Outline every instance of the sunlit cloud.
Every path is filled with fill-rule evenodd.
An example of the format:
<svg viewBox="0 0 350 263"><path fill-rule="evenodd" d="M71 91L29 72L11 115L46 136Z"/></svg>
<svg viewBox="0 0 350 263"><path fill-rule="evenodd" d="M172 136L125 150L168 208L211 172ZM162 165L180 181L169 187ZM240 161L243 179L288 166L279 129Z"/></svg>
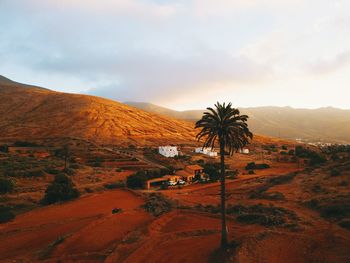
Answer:
<svg viewBox="0 0 350 263"><path fill-rule="evenodd" d="M280 106L311 107L331 106L349 108L343 94L348 92L350 76L347 72L350 66L350 22L348 14L350 2L342 0L335 1L321 0L300 1L252 0L220 0L216 1L202 0L179 1L161 0L26 0L1 0L0 5L0 74L18 81L30 83L66 92L77 92L107 97L121 101L131 100L148 101L179 109L185 109L203 107L218 100L229 100L240 106L276 105Z"/></svg>

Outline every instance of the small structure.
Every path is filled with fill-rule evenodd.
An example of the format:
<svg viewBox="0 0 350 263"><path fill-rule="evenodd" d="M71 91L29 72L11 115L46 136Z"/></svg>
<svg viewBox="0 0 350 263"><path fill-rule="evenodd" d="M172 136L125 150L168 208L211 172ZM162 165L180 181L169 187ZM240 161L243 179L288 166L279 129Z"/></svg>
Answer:
<svg viewBox="0 0 350 263"><path fill-rule="evenodd" d="M244 154L249 154L249 152L250 152L248 148L242 148L244 149L240 149L239 152L239 153Z"/></svg>
<svg viewBox="0 0 350 263"><path fill-rule="evenodd" d="M160 154L168 158L169 157L174 157L179 155L178 151L176 146L159 146L159 154Z"/></svg>
<svg viewBox="0 0 350 263"><path fill-rule="evenodd" d="M167 178L161 177L162 178L157 178L151 179L146 181L145 187L148 191L151 187L158 187L167 182L168 180Z"/></svg>
<svg viewBox="0 0 350 263"><path fill-rule="evenodd" d="M217 152L212 150L212 148L204 147L197 147L199 148L195 148L195 152L197 153L201 153L207 155L211 157L215 157L219 155L218 154Z"/></svg>
<svg viewBox="0 0 350 263"><path fill-rule="evenodd" d="M195 179L203 179L206 177L204 172L204 168L198 165L187 165L184 170L180 170L176 172L176 176L177 175L182 177L184 181L188 182L192 182Z"/></svg>
<svg viewBox="0 0 350 263"><path fill-rule="evenodd" d="M177 183L181 178L182 180L182 177L178 175L166 175L162 177L166 179L169 181L170 181Z"/></svg>

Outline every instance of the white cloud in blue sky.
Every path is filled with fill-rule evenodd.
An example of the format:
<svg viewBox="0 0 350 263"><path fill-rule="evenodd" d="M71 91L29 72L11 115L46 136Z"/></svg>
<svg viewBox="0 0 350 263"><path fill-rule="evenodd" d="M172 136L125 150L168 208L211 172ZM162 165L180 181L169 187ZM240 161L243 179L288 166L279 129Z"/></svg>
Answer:
<svg viewBox="0 0 350 263"><path fill-rule="evenodd" d="M18 81L40 85L60 91L85 93L107 97L121 101L129 100L148 101L178 109L198 108L213 104L217 100L232 101L236 106L287 105L298 107L317 107L330 105L349 109L350 63L350 2L345 0L190 0L186 1L144 0L0 0L0 74Z"/></svg>

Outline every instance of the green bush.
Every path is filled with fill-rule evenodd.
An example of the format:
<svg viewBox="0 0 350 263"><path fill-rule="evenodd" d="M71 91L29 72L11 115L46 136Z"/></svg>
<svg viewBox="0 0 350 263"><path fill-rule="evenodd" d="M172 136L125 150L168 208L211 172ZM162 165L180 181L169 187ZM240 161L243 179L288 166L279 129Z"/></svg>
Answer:
<svg viewBox="0 0 350 263"><path fill-rule="evenodd" d="M4 144L5 145L0 145L0 152L8 153L8 145Z"/></svg>
<svg viewBox="0 0 350 263"><path fill-rule="evenodd" d="M112 189L121 188L125 187L125 183L122 181L117 181L119 182L112 183L108 183L104 184L104 187L107 189Z"/></svg>
<svg viewBox="0 0 350 263"><path fill-rule="evenodd" d="M220 179L220 163L206 163L203 165L204 171L204 173L208 175L210 180L212 181L216 181Z"/></svg>
<svg viewBox="0 0 350 263"><path fill-rule="evenodd" d="M62 170L62 172L70 176L74 175L75 174L75 170L71 168L66 168Z"/></svg>
<svg viewBox="0 0 350 263"><path fill-rule="evenodd" d="M49 167L51 166L47 167L44 169L45 172L49 174L56 175L62 172L60 171L62 170L57 169L53 167Z"/></svg>
<svg viewBox="0 0 350 263"><path fill-rule="evenodd" d="M333 176L337 176L341 175L341 173L338 169L334 168L332 168L330 172L330 174L333 178Z"/></svg>
<svg viewBox="0 0 350 263"><path fill-rule="evenodd" d="M138 171L138 172L134 174L127 177L127 181L126 184L128 188L136 189L143 188L148 178L147 177L144 171Z"/></svg>
<svg viewBox="0 0 350 263"><path fill-rule="evenodd" d="M251 162L247 164L245 168L247 170L263 169L267 169L271 167L269 165L265 163L257 164L255 162Z"/></svg>
<svg viewBox="0 0 350 263"><path fill-rule="evenodd" d="M163 195L159 193L151 193L150 196L149 194L145 203L142 207L143 208L148 212L154 215L155 216L159 216L165 213L170 212L175 205L174 202L168 199Z"/></svg>
<svg viewBox="0 0 350 263"><path fill-rule="evenodd" d="M11 207L5 206L1 206L0 204L0 223L4 223L12 220L15 218L15 214L11 211Z"/></svg>
<svg viewBox="0 0 350 263"><path fill-rule="evenodd" d="M12 192L15 186L15 180L11 178L6 178L0 177L0 194L4 194L7 193Z"/></svg>
<svg viewBox="0 0 350 263"><path fill-rule="evenodd" d="M304 148L303 146L298 145L297 147L296 145L295 152L296 156L300 157L301 158L305 158L309 159L309 164L313 166L315 166L326 162L326 158L321 154L308 148Z"/></svg>
<svg viewBox="0 0 350 263"><path fill-rule="evenodd" d="M38 147L41 146L35 143L24 141L16 141L13 145L16 147Z"/></svg>
<svg viewBox="0 0 350 263"><path fill-rule="evenodd" d="M76 188L75 187L72 181L67 175L63 174L60 174L56 175L54 180L47 188L45 192L45 195L42 201L45 204L50 204L58 202L66 201L77 198L80 194Z"/></svg>
<svg viewBox="0 0 350 263"><path fill-rule="evenodd" d="M23 171L22 176L23 177L41 177L45 174L44 173L42 169L34 169L32 170L27 170Z"/></svg>

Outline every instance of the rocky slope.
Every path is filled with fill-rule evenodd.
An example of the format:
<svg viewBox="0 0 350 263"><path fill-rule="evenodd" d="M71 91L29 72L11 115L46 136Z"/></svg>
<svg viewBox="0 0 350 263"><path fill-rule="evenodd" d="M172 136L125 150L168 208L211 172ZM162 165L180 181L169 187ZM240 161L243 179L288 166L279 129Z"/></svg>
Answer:
<svg viewBox="0 0 350 263"><path fill-rule="evenodd" d="M178 120L137 109L115 101L92 96L62 93L28 85L21 84L0 76L0 139L29 139L67 137L73 137L82 138L101 143L123 144L130 143L140 144L159 143L163 141L176 143L184 141L194 141L193 123Z"/></svg>

